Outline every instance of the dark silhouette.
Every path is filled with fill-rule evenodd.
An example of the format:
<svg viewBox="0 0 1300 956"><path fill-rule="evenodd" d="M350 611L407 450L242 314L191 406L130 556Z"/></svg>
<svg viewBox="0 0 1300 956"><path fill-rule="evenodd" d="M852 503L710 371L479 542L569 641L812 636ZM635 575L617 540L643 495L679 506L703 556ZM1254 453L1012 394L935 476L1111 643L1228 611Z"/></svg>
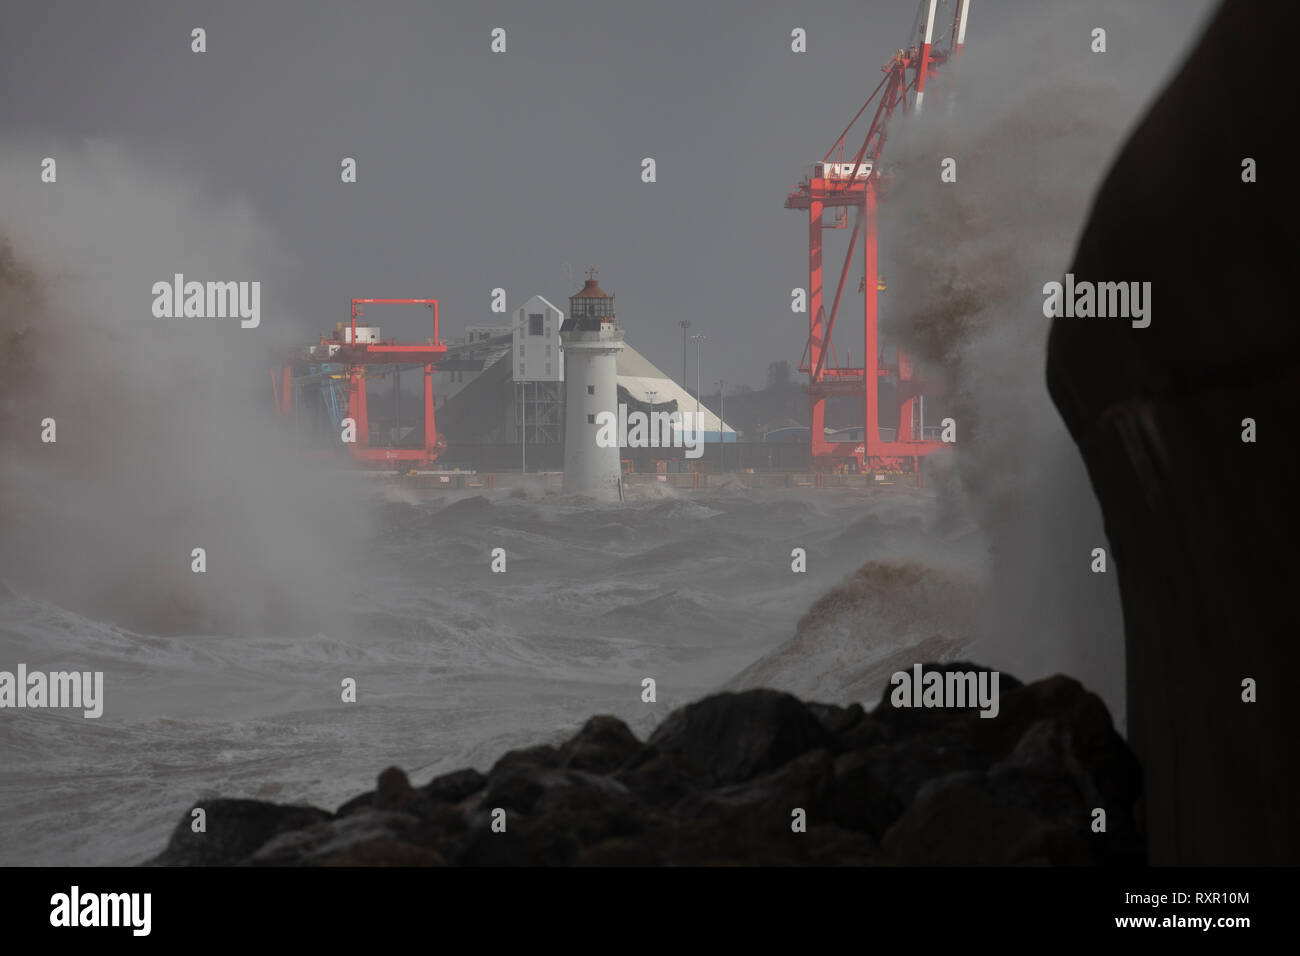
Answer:
<svg viewBox="0 0 1300 956"><path fill-rule="evenodd" d="M1132 135L1100 190L1071 268L1077 280L1152 282L1152 325L1138 330L1122 319L1056 319L1049 342L1048 380L1051 393L1081 451L1103 511L1120 583L1125 621L1129 739L1144 767L1149 862L1156 864L1259 864L1300 862L1297 678L1300 672L1292 582L1297 511L1297 466L1293 410L1300 345L1291 286L1297 256L1292 172L1284 143L1291 121L1293 55L1288 48L1300 25L1300 6L1232 0L1221 7L1185 64ZM1243 182L1243 160L1258 163L1258 183ZM1257 682L1257 703L1242 702L1245 679ZM1243 442L1243 419L1256 421L1257 441Z"/></svg>

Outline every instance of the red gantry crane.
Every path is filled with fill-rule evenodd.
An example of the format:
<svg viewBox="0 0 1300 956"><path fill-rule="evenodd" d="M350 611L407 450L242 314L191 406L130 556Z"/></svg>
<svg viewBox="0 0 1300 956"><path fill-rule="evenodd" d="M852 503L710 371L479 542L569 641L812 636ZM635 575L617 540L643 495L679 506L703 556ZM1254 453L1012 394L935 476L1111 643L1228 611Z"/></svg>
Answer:
<svg viewBox="0 0 1300 956"><path fill-rule="evenodd" d="M927 389L901 348L894 367L882 362L877 335L877 293L883 286L877 274L877 212L888 121L900 106L905 113L922 108L928 77L946 65L954 65L963 47L970 0L955 0L950 33L941 49L932 43L938 0L922 0L919 42L907 49L900 49L883 68L884 78L819 163L808 166L804 179L788 194L784 207L809 212L809 335L798 370L809 375L810 437L813 466L826 469L853 459L860 470L919 469L920 458L942 446L942 442L924 439L920 432L916 401ZM865 367L839 365L832 339L846 282L860 236L863 248ZM825 401L835 395L863 396L863 442L828 441L825 432ZM823 306L823 228L846 228L849 207L856 209L856 220L828 314ZM877 397L880 377L894 377L900 406L898 426L894 441L881 440ZM874 102L875 110L861 146L849 160L845 158L847 136ZM823 223L825 210L834 209L832 223Z"/></svg>
<svg viewBox="0 0 1300 956"><path fill-rule="evenodd" d="M439 338L438 299L364 299L352 299L350 326L340 325L330 337L322 336L317 345L300 350L277 371L272 369L272 383L277 411L283 419L292 416L296 409L293 395L312 388L320 390L328 405L333 405L333 382L347 382L346 417L354 421L356 441L346 446L354 459L364 463L383 462L392 465L404 462L408 467L431 466L446 445L436 431L432 377L436 365L449 349ZM397 447L396 435L389 447L372 446L366 391L367 369L378 367L397 375L402 365L424 365L423 438L417 447ZM423 305L432 311L433 337L424 343L406 344L380 339L378 327L356 323L364 305ZM336 429L344 417L343 408L329 408L329 429Z"/></svg>

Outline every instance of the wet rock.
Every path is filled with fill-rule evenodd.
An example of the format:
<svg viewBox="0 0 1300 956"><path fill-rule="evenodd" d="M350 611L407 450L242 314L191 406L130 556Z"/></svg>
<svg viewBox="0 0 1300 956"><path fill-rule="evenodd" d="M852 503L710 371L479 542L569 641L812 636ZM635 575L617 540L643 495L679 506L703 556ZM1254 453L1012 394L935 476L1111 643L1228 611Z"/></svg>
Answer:
<svg viewBox="0 0 1300 956"><path fill-rule="evenodd" d="M379 775L373 806L377 811L408 811L415 805L422 802L426 799L412 787L404 771L396 767L389 767Z"/></svg>
<svg viewBox="0 0 1300 956"><path fill-rule="evenodd" d="M543 769L525 780L525 773L513 767L491 782L472 817L475 833L462 862L467 865L566 865L576 862L582 847L641 832L644 815L627 789L611 778L579 771ZM492 830L493 811L504 808L504 832Z"/></svg>
<svg viewBox="0 0 1300 956"><path fill-rule="evenodd" d="M177 825L164 851L150 861L148 865L171 866L232 866L243 862L271 838L283 833L291 833L330 819L330 814L314 807L276 804L244 799L217 799L198 804L184 815ZM195 807L205 810L206 832L195 833L192 828L192 811Z"/></svg>
<svg viewBox="0 0 1300 956"><path fill-rule="evenodd" d="M826 822L831 818L830 797L833 781L834 756L827 748L820 748L794 759L779 769L742 783L714 788L690 795L674 808L674 815L691 820L693 824L713 827L742 828L754 834L766 834L768 839L792 833L792 813L796 808L804 811L809 823Z"/></svg>
<svg viewBox="0 0 1300 956"><path fill-rule="evenodd" d="M185 820L156 864L241 864L265 866L618 865L1107 864L1141 862L1141 845L1132 812L1140 796L1136 766L1098 698L1061 676L1026 686L1003 674L999 714L983 719L977 709L895 709L886 700L869 714L860 705L804 704L792 695L766 690L719 694L677 709L644 744L621 721L604 715L590 719L566 743L511 750L486 773L462 769L414 789L403 771L393 766L380 773L375 790L345 803L337 813L243 801L215 801L209 810L222 835L216 843L194 839ZM1094 833L1089 825L1094 807L1107 809L1107 832Z"/></svg>
<svg viewBox="0 0 1300 956"><path fill-rule="evenodd" d="M247 864L261 866L420 866L441 865L447 860L460 858L472 837L465 812L446 804L434 804L421 795L409 805L419 813L365 808L291 832L279 834L268 841L247 859Z"/></svg>
<svg viewBox="0 0 1300 956"><path fill-rule="evenodd" d="M842 733L854 725L865 716L865 712L860 704L855 703L846 708L837 705L810 702L805 705L808 710L821 724L828 734L834 737Z"/></svg>
<svg viewBox="0 0 1300 956"><path fill-rule="evenodd" d="M843 729L833 737L833 749L838 753L847 753L864 750L888 740L892 735L887 725L869 717L865 717Z"/></svg>
<svg viewBox="0 0 1300 956"><path fill-rule="evenodd" d="M599 773L611 773L645 749L645 744L639 741L623 721L611 716L594 716L587 721L577 735L562 746L557 753L559 766Z"/></svg>
<svg viewBox="0 0 1300 956"><path fill-rule="evenodd" d="M944 777L930 783L919 792L914 802L886 834L882 842L883 849L897 862L912 865L1005 865L1026 861L1020 847L1023 840L1042 825L1030 811L998 801L979 786L973 774L960 773Z"/></svg>
<svg viewBox="0 0 1300 956"><path fill-rule="evenodd" d="M635 756L615 774L615 778L637 796L647 806L661 808L671 807L687 794L704 786L709 782L707 774L674 752L660 750L652 746Z"/></svg>
<svg viewBox="0 0 1300 956"><path fill-rule="evenodd" d="M843 754L836 759L833 769L833 816L836 824L850 830L867 833L878 840L902 812L902 804L879 778L877 768L866 752L859 751Z"/></svg>
<svg viewBox="0 0 1300 956"><path fill-rule="evenodd" d="M551 776L550 772L532 765L508 766L500 770L494 769L489 778L489 783L481 800L481 805L493 808L499 807L509 811L530 812L549 785L543 775Z"/></svg>
<svg viewBox="0 0 1300 956"><path fill-rule="evenodd" d="M478 771L471 769L464 769L436 777L421 789L427 798L436 803L457 803L483 789L487 784L488 778Z"/></svg>
<svg viewBox="0 0 1300 956"><path fill-rule="evenodd" d="M303 830L279 835L266 843L247 861L252 865L268 866L285 865L330 866L416 866L439 865L443 862L441 855L431 847L418 845L419 831L417 818L407 814L378 811L353 813L345 818L323 822Z"/></svg>
<svg viewBox="0 0 1300 956"><path fill-rule="evenodd" d="M830 736L815 716L795 696L775 691L760 689L734 693L717 694L674 711L651 735L649 743L662 751L676 754L703 771L719 784L740 782L778 767L792 759L816 748L830 746Z"/></svg>
<svg viewBox="0 0 1300 956"><path fill-rule="evenodd" d="M373 790L351 798L335 810L335 817L344 817L360 811L372 808L375 794Z"/></svg>
<svg viewBox="0 0 1300 956"><path fill-rule="evenodd" d="M559 757L556 748L546 744L509 751L505 754L494 764L489 773L493 775L500 771L513 766L526 767L558 767Z"/></svg>
<svg viewBox="0 0 1300 956"><path fill-rule="evenodd" d="M472 770L458 772L456 780L448 781L440 778L417 790L412 787L404 771L396 767L389 767L379 775L376 789L351 799L339 807L334 816L342 818L366 810L407 812L419 816L427 816L436 802L455 802L443 800L444 795L472 785L473 777L484 778ZM481 783L466 793L471 793L482 787Z"/></svg>

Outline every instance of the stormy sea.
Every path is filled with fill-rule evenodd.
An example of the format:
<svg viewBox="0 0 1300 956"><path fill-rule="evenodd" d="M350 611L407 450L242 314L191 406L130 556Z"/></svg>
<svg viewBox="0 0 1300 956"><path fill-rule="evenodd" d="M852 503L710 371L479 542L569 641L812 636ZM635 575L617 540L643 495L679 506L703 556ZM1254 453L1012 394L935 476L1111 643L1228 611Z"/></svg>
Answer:
<svg viewBox="0 0 1300 956"><path fill-rule="evenodd" d="M419 779L464 766L486 767L512 747L560 740L594 712L617 715L643 736L673 708L723 687L771 686L832 701L875 700L893 658L924 642L928 660L960 650L970 638L972 590L983 561L982 537L969 526L936 523L934 493L898 485L865 489L755 491L735 485L701 493L649 486L620 508L533 490L440 494L368 487L358 493L374 535L345 559L346 573L337 583L348 609L316 633L148 633L87 616L11 586L0 600L0 660L38 670L104 671L104 713L93 720L74 710L10 710L0 728L0 864L137 864L160 850L182 807L215 795L334 807L371 784L378 769L396 763ZM505 549L506 571L491 571L494 548ZM356 681L356 703L342 702L346 678ZM655 703L643 702L644 679L655 680ZM796 547L806 554L806 572L792 571Z"/></svg>

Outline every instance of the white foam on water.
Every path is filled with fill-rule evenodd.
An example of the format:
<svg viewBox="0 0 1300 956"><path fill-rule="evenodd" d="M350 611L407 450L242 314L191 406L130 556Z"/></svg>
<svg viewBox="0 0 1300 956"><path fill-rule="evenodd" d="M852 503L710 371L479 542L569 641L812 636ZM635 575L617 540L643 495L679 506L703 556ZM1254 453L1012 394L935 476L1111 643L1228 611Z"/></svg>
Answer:
<svg viewBox="0 0 1300 956"><path fill-rule="evenodd" d="M507 748L559 740L595 713L614 713L644 736L673 707L696 699L790 639L809 606L872 555L904 546L924 551L932 502L926 495L734 491L614 508L508 497L403 499L378 493L372 540L354 555L350 610L312 634L200 633L163 636L140 633L21 593L0 602L0 666L105 671L105 713L98 721L53 711L5 710L0 724L0 864L135 864L157 853L190 804L221 795L333 807L373 786L376 773L392 763L406 768L418 785L436 773L473 765L484 771ZM887 636L853 618L840 629L830 661L861 632L867 643ZM790 573L790 549L797 544L814 556L805 575ZM877 512L886 524L873 534L854 535L854 521ZM491 574L489 551L498 544L509 550L508 572ZM641 678L657 679L658 703L640 702ZM342 678L357 680L358 703L340 702ZM789 665L797 671L825 665L807 657Z"/></svg>

